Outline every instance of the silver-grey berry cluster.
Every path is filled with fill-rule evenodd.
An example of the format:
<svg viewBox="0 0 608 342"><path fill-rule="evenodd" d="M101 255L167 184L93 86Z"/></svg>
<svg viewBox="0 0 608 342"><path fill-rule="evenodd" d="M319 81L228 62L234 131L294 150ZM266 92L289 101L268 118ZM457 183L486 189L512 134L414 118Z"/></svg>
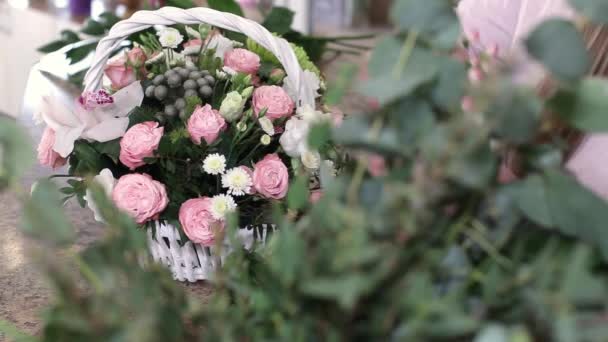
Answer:
<svg viewBox="0 0 608 342"><path fill-rule="evenodd" d="M170 117L174 117L178 115L183 119L185 117L186 97L198 96L204 99L210 99L213 94L213 87L216 81L214 77L206 70L199 70L195 65L190 65L185 67L177 66L167 71L161 75L152 76L152 84L148 85L145 91L145 96L149 98L153 98L158 100L165 104L164 112L156 114L156 118L163 123L165 116Z"/></svg>

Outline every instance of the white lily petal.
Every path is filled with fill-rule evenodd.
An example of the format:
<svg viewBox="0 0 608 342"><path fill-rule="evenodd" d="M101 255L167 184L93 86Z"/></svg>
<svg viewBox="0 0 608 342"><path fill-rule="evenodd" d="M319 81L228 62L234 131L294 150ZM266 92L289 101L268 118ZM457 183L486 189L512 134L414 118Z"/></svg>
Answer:
<svg viewBox="0 0 608 342"><path fill-rule="evenodd" d="M85 128L84 124L77 127L73 127L61 126L57 128L59 129L54 129L56 138L53 146L53 150L59 154L62 158L67 158L72 151L74 147L74 143L81 135Z"/></svg>
<svg viewBox="0 0 608 342"><path fill-rule="evenodd" d="M125 133L128 127L129 122L129 118L114 118L103 121L95 126L90 128L84 132L82 136L83 138L100 142L105 142L113 140L122 137Z"/></svg>
<svg viewBox="0 0 608 342"><path fill-rule="evenodd" d="M140 106L144 98L144 93L140 81L136 81L112 95L114 101L113 105L104 109L105 112L110 112L112 116L119 117L124 117L128 115L134 107Z"/></svg>
<svg viewBox="0 0 608 342"><path fill-rule="evenodd" d="M67 107L60 101L53 97L44 97L40 113L45 123L54 130L57 131L62 127L70 127L74 128L80 126L82 123L72 110Z"/></svg>
<svg viewBox="0 0 608 342"><path fill-rule="evenodd" d="M107 196L111 196L116 180L113 175L110 169L103 169L98 175L94 177L94 181L101 185ZM100 211L96 203L94 202L91 191L87 189L84 199L85 199L89 208L93 211L95 220L103 223L104 221L100 213Z"/></svg>

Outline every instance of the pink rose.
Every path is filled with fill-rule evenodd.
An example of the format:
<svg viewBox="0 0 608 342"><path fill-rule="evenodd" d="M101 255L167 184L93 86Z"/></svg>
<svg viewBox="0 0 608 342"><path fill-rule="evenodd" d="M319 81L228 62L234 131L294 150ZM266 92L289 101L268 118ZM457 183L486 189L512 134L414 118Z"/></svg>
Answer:
<svg viewBox="0 0 608 342"><path fill-rule="evenodd" d="M139 68L143 66L147 58L144 52L141 48L137 47L136 47L132 49L127 53L128 60L131 66L137 68Z"/></svg>
<svg viewBox="0 0 608 342"><path fill-rule="evenodd" d="M55 143L55 131L48 126L44 131L41 140L37 149L38 155L38 159L41 165L50 167L55 168L60 167L66 164L66 159L61 157L57 152L53 150L53 146Z"/></svg>
<svg viewBox="0 0 608 342"><path fill-rule="evenodd" d="M215 110L208 104L202 107L198 106L189 119L187 125L187 129L193 142L198 145L201 144L201 137L205 140L207 144L211 144L217 139L221 132L227 128L227 125L224 119L217 110Z"/></svg>
<svg viewBox="0 0 608 342"><path fill-rule="evenodd" d="M215 242L215 233L223 231L224 227L224 222L214 219L211 213L211 198L207 197L201 197L203 198L190 199L182 204L179 211L179 220L184 232L193 243L200 244L204 246L212 246Z"/></svg>
<svg viewBox="0 0 608 342"><path fill-rule="evenodd" d="M320 201L323 195L323 191L321 190L312 190L309 197L309 201L311 204L315 204Z"/></svg>
<svg viewBox="0 0 608 342"><path fill-rule="evenodd" d="M238 72L253 75L257 74L260 67L260 57L256 54L252 52L245 49L235 49L226 52L224 56L224 66L228 67Z"/></svg>
<svg viewBox="0 0 608 342"><path fill-rule="evenodd" d="M165 186L161 183L152 179L152 177L146 174L141 174L135 173L125 175L118 180L112 192L112 199L118 208L128 213L139 225L159 216L157 215L166 208L169 202L166 191Z"/></svg>
<svg viewBox="0 0 608 342"><path fill-rule="evenodd" d="M132 83L136 81L136 77L134 68L127 63L128 59L126 54L122 54L121 56L110 61L108 63L105 67L104 71L106 75L110 80L113 88L116 89L121 89Z"/></svg>
<svg viewBox="0 0 608 342"><path fill-rule="evenodd" d="M289 181L288 170L277 154L269 154L256 164L253 173L253 181L254 187L258 193L265 197L275 199L281 199L285 197L287 193Z"/></svg>
<svg viewBox="0 0 608 342"><path fill-rule="evenodd" d="M120 142L120 151L119 160L131 170L133 170L140 166L145 165L144 158L152 157L159 144L164 131L164 127L158 127L159 123L152 121L148 121L133 126L125 133Z"/></svg>
<svg viewBox="0 0 608 342"><path fill-rule="evenodd" d="M290 116L293 112L295 106L294 102L283 88L276 86L263 86L256 89L254 92L252 101L254 112L257 115L265 109L267 109L266 116L272 120Z"/></svg>

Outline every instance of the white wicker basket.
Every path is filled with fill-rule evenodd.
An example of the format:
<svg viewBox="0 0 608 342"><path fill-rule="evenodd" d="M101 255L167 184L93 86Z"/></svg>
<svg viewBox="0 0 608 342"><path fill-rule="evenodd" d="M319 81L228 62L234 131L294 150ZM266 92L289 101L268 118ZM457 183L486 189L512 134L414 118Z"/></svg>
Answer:
<svg viewBox="0 0 608 342"><path fill-rule="evenodd" d="M138 11L129 19L121 21L114 25L107 35L99 42L92 65L84 79L85 91L96 91L102 86L103 70L111 53L120 47L122 43L128 36L156 25L195 24L205 23L223 29L243 33L274 54L284 67L286 73L298 90L295 100L298 107L315 105L315 92L303 83L304 73L299 64L296 56L289 43L283 39L275 36L258 23L233 14L221 12L206 8L194 8L186 10L170 7L165 7L156 11ZM220 267L223 259L231 251L231 246L225 245L219 258L214 248L208 248L188 242L180 246L181 237L175 227L157 223L156 236L148 235L149 247L154 259L168 266L171 270L176 280L193 282L210 278L215 270ZM240 233L241 242L247 248L251 246L255 237L260 237L264 243L268 229L256 233L252 230L242 229Z"/></svg>

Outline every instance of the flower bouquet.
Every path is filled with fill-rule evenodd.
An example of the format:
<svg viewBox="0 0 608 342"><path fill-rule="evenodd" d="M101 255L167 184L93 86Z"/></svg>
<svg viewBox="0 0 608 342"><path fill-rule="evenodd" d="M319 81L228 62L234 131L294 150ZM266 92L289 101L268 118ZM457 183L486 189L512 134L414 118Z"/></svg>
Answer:
<svg viewBox="0 0 608 342"><path fill-rule="evenodd" d="M148 231L150 248L154 258L170 267L176 279L194 281L207 278L232 246L226 246L218 253L217 246L223 241L226 216L233 211L238 213L243 244L249 246L253 241L263 239L273 227L269 213L274 206L285 208L291 179L308 177L312 191L320 187L319 174L322 167L330 174L335 171L336 150L331 142L309 145L308 136L313 127L331 124L340 119L339 114L330 114L320 110L322 87L319 72L301 49L272 34L256 23L238 16L205 8L184 10L166 7L160 10L138 12L130 19L117 23L98 46L92 66L85 78L85 90L73 106L68 106L52 97L44 97L38 120L47 124L38 149L40 163L55 168L69 163L68 186L61 190L68 199L74 197L94 211L97 220L101 220L84 179L91 174L118 206ZM109 60L126 37L140 31L139 40L131 50L118 52ZM229 38L228 31L243 33L248 40L240 42Z"/></svg>

